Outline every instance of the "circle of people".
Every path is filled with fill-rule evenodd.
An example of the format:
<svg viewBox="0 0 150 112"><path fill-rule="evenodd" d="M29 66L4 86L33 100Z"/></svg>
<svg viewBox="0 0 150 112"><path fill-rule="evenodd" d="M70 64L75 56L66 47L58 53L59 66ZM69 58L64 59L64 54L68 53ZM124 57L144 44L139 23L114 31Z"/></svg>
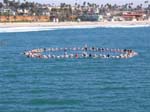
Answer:
<svg viewBox="0 0 150 112"><path fill-rule="evenodd" d="M131 58L137 55L138 55L138 53L130 49L114 49L104 48L88 47L81 47L83 48L77 47L79 48L73 47L75 48L42 48L34 49L29 51L25 51L24 54L24 55L29 58L33 58L50 59L56 59L73 58L117 58L117 59L121 58L128 59L126 58ZM56 55L54 52L63 52L63 54ZM48 52L49 52L49 53L49 54L43 54L47 52ZM76 53L77 51L80 51L80 53ZM76 51L75 53L72 53L72 52ZM50 51L52 53L50 54ZM71 52L71 53L67 53L70 52Z"/></svg>

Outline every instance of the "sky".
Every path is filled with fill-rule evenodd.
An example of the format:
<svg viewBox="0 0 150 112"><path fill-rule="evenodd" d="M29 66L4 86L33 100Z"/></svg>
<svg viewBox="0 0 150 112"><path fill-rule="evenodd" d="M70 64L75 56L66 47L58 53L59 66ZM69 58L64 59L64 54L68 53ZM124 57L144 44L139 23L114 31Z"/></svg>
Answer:
<svg viewBox="0 0 150 112"><path fill-rule="evenodd" d="M53 3L57 5L63 2L70 4L74 4L76 2L82 4L84 1L92 3L103 4L107 3L116 4L122 4L129 3L133 2L136 6L138 4L145 3L143 2L147 0L25 0L27 1L31 1L43 3L48 3L52 4ZM0 0L1 2L4 0ZM150 0L148 0L149 2L150 4ZM19 0L22 1L24 0Z"/></svg>

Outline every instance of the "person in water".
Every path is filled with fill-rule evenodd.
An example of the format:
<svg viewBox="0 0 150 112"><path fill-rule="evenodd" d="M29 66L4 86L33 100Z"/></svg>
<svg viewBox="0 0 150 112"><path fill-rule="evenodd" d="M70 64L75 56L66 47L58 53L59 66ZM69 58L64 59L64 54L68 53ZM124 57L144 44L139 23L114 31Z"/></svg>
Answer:
<svg viewBox="0 0 150 112"><path fill-rule="evenodd" d="M44 51L46 51L46 48L43 48Z"/></svg>
<svg viewBox="0 0 150 112"><path fill-rule="evenodd" d="M108 54L107 57L108 58L111 56Z"/></svg>
<svg viewBox="0 0 150 112"><path fill-rule="evenodd" d="M90 59L92 56L91 52L89 55Z"/></svg>
<svg viewBox="0 0 150 112"><path fill-rule="evenodd" d="M93 52L95 49L95 47L92 47Z"/></svg>
<svg viewBox="0 0 150 112"><path fill-rule="evenodd" d="M87 45L85 45L84 48L85 51L89 50L88 49Z"/></svg>
<svg viewBox="0 0 150 112"><path fill-rule="evenodd" d="M75 57L76 58L78 58L78 54L76 52Z"/></svg>

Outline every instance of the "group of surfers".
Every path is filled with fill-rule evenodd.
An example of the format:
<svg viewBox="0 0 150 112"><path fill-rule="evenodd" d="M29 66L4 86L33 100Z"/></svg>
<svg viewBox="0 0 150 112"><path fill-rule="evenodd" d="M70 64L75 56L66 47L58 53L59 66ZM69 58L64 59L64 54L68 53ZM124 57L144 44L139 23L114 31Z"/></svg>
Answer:
<svg viewBox="0 0 150 112"><path fill-rule="evenodd" d="M79 48L73 47L75 48L42 48L34 49L29 51L25 51L24 54L26 56L29 58L38 58L51 59L55 58L53 59L71 58L130 58L135 56L138 54L134 51L129 49L117 49L101 48L97 48L93 47L89 48L87 47ZM65 52L61 55L54 55L56 54L52 52L60 52L58 51L62 51ZM71 53L74 52L75 51L83 51L80 53ZM42 54L45 52L51 52L51 54ZM70 53L66 53L68 52L66 51L73 51ZM112 53L116 54L118 55L112 55Z"/></svg>

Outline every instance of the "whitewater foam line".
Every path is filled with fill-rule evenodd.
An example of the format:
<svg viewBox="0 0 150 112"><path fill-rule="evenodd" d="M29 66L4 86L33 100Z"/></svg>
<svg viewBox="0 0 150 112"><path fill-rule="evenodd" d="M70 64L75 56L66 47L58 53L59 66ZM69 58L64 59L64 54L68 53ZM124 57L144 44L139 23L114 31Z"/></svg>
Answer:
<svg viewBox="0 0 150 112"><path fill-rule="evenodd" d="M146 27L150 27L150 24L144 25L121 25L117 24L119 25L83 25L67 26L50 26L52 27L46 26L42 26L32 27L34 26L28 27L6 27L0 28L0 33L6 33L21 32L26 32L41 31L53 30L68 29L79 29L94 28L135 28Z"/></svg>
<svg viewBox="0 0 150 112"><path fill-rule="evenodd" d="M52 28L46 27L11 27L9 28L0 28L0 33L7 33L20 32L29 32L36 31L40 31L53 30Z"/></svg>

